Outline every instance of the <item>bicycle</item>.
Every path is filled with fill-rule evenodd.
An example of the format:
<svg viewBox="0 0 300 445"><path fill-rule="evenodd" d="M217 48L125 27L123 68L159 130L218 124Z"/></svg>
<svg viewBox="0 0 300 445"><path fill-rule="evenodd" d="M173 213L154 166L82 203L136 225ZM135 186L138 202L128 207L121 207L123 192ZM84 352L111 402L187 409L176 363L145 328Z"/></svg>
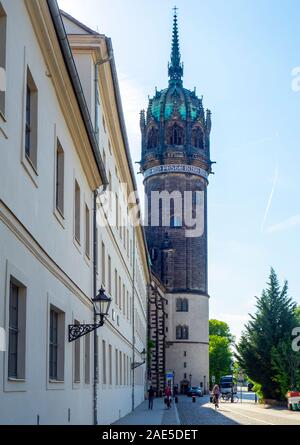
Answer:
<svg viewBox="0 0 300 445"><path fill-rule="evenodd" d="M222 401L227 402L231 402L232 394L230 393L222 393L221 397ZM233 401L234 403L238 402L239 398L237 394L234 393L233 396Z"/></svg>

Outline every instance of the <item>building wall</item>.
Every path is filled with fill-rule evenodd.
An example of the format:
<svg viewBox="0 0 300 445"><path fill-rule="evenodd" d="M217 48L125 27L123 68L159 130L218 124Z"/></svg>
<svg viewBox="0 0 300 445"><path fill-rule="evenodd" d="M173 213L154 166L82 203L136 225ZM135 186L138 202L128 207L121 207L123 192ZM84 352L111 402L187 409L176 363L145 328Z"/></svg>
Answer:
<svg viewBox="0 0 300 445"><path fill-rule="evenodd" d="M84 384L84 340L80 339L80 383L74 383L74 344L67 341L67 326L76 319L80 322L92 322L92 309L89 299L92 294L92 262L84 253L84 204L92 211L92 191L86 177L63 113L24 2L18 1L0 0L7 15L6 65L7 83L5 120L0 117L0 286L0 325L6 328L6 342L8 347L8 302L10 277L16 279L26 287L26 344L25 377L23 381L7 380L7 352L0 352L0 424L67 424L92 424L92 366L90 361L90 383ZM37 175L24 158L25 75L28 64L38 91L37 158ZM64 342L64 376L62 384L49 381L49 307L50 303L65 313L63 338ZM57 136L62 146L65 156L65 170L64 219L55 212L55 157ZM75 177L81 188L81 244L74 242L74 181ZM90 360L92 359L92 344L90 344Z"/></svg>

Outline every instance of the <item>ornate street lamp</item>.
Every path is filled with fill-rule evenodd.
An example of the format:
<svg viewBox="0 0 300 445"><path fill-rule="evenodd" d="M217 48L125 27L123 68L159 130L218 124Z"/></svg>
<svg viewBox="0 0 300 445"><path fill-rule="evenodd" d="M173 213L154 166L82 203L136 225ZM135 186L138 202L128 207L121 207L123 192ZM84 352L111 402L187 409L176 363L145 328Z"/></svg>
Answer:
<svg viewBox="0 0 300 445"><path fill-rule="evenodd" d="M69 343L91 332L100 327L104 325L104 317L108 316L110 306L111 302L111 298L106 295L103 287L101 285L101 288L96 296L92 300L95 315L99 317L100 319L98 323L90 324L73 324L69 325Z"/></svg>
<svg viewBox="0 0 300 445"><path fill-rule="evenodd" d="M146 352L145 347L142 352L140 354L142 358L143 361L141 362L133 362L131 365L131 369L134 369L144 364L146 360Z"/></svg>

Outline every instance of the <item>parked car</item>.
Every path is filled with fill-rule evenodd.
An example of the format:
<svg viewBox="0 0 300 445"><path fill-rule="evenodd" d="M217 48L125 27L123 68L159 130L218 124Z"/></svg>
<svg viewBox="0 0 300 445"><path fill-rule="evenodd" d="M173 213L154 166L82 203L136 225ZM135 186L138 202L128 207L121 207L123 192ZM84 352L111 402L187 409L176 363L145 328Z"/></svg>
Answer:
<svg viewBox="0 0 300 445"><path fill-rule="evenodd" d="M253 390L254 384L252 383L248 383L247 388L248 388L248 392L251 392Z"/></svg>
<svg viewBox="0 0 300 445"><path fill-rule="evenodd" d="M187 396L192 397L190 396L195 396L202 397L203 395L203 391L201 387L195 386L194 387L190 387L188 391L187 392Z"/></svg>

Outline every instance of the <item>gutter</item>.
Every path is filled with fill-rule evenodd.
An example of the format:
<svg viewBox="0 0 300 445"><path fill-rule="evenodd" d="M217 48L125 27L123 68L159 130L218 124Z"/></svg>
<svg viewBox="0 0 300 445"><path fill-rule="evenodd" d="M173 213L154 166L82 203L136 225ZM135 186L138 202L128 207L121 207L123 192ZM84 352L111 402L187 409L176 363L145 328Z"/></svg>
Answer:
<svg viewBox="0 0 300 445"><path fill-rule="evenodd" d="M94 130L79 77L64 26L59 8L56 0L47 0L47 2L62 53L69 75L73 88L86 129L93 153L96 164L102 180L103 191L107 188L108 180L103 162L100 153L99 147L96 139Z"/></svg>

